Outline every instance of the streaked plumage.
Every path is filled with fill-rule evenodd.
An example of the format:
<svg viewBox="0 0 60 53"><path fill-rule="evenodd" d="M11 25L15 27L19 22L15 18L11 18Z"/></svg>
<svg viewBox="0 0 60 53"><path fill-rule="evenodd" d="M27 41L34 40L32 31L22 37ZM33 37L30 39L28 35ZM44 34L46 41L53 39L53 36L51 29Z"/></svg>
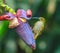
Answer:
<svg viewBox="0 0 60 53"><path fill-rule="evenodd" d="M39 36L37 35L41 35L41 34L44 29L45 22L45 18L41 17L40 16L39 21L36 22L33 28L34 35L35 35L34 37L35 39Z"/></svg>

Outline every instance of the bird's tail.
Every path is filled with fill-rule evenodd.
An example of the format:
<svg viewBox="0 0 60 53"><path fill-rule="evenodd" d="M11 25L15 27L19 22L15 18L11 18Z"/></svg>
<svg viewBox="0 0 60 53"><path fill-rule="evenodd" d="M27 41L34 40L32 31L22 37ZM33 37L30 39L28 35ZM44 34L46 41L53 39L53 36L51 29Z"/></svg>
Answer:
<svg viewBox="0 0 60 53"><path fill-rule="evenodd" d="M34 36L35 41L38 37L38 36L42 34L41 31L38 35L38 33L34 35Z"/></svg>
<svg viewBox="0 0 60 53"><path fill-rule="evenodd" d="M38 36L38 34L37 34L35 35L34 36L35 41L36 40Z"/></svg>

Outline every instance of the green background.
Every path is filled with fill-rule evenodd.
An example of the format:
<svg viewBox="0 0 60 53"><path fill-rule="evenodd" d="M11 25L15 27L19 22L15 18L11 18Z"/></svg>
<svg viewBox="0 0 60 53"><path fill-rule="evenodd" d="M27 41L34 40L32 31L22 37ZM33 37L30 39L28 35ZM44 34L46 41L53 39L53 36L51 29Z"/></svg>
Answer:
<svg viewBox="0 0 60 53"><path fill-rule="evenodd" d="M0 53L60 53L60 0L4 0L6 1L3 0L4 2L16 11L16 10L20 8L23 9L28 10L26 9L31 9L33 13L32 19L28 21L31 26L33 26L34 25L37 20L38 22L38 18L40 17L44 17L46 19L46 23L45 28L42 34L37 38L36 43L36 50L33 50L26 45L19 37L19 35L17 35L14 29L9 29L8 26L8 21L0 21Z"/></svg>

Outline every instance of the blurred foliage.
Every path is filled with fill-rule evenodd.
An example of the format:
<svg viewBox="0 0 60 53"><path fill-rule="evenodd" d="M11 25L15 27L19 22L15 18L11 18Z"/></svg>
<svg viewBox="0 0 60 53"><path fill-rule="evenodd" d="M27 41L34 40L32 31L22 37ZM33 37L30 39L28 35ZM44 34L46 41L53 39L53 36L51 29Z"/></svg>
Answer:
<svg viewBox="0 0 60 53"><path fill-rule="evenodd" d="M36 41L36 50L33 50L26 45L20 38L16 33L14 29L8 29L8 21L3 21L5 22L1 21L0 22L0 53L60 53L60 0L5 0L5 3L9 5L11 7L16 11L17 9L21 8L26 10L30 8L31 10L32 8L33 16L31 20L29 20L29 24L33 27L36 21L38 21L38 18L41 17L45 17L46 21L46 24L45 29L41 35L41 36L38 37ZM0 0L0 4L1 2L3 0Z"/></svg>

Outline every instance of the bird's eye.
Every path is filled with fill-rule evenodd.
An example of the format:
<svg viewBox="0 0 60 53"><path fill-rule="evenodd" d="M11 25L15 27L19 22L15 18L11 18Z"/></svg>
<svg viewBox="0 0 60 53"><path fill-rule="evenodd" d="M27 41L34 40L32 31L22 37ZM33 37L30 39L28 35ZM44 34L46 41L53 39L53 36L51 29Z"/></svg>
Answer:
<svg viewBox="0 0 60 53"><path fill-rule="evenodd" d="M26 12L26 16L29 18L31 18L32 14L32 12L29 8Z"/></svg>

